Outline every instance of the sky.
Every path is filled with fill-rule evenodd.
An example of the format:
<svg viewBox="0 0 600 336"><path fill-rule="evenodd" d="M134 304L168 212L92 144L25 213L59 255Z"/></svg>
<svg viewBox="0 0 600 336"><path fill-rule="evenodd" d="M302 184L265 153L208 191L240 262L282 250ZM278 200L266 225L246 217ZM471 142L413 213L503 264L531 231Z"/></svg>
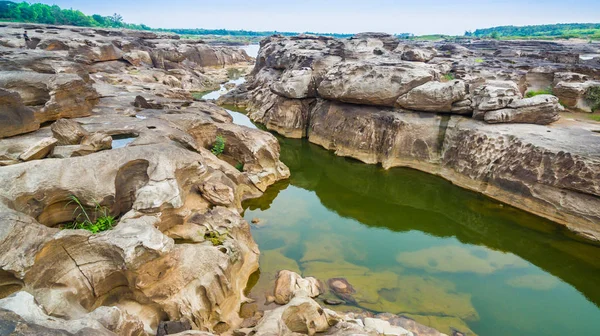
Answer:
<svg viewBox="0 0 600 336"><path fill-rule="evenodd" d="M419 35L440 33L444 34L461 35L468 30L504 25L524 25L583 22L600 23L600 0L408 0L365 0L361 1L345 0L306 0L300 1L274 0L161 0L128 1L124 0L58 0L42 1L28 0L80 10L89 15L93 14L110 15L119 12L127 23L142 23L155 28L176 28L241 29L259 31L271 31L356 33L361 32L413 33Z"/></svg>

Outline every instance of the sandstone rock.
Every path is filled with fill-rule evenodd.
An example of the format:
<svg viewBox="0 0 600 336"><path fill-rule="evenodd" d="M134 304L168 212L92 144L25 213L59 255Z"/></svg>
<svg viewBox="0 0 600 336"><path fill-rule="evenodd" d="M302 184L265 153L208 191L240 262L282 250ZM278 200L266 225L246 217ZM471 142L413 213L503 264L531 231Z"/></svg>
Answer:
<svg viewBox="0 0 600 336"><path fill-rule="evenodd" d="M377 336L381 335L375 330L370 328L365 328L360 319L355 321L342 321L338 323L329 330L325 335L346 336L358 336L356 335L365 336Z"/></svg>
<svg viewBox="0 0 600 336"><path fill-rule="evenodd" d="M401 327L411 332L415 335L422 336L446 336L446 335L433 328L423 325L409 318L403 316L399 316L387 313L382 314L377 314L376 318L389 322L391 326L396 326Z"/></svg>
<svg viewBox="0 0 600 336"><path fill-rule="evenodd" d="M27 161L36 160L42 159L48 155L56 145L58 141L54 138L50 137L51 138L45 138L41 140L29 148L23 153L20 155L19 159L23 161Z"/></svg>
<svg viewBox="0 0 600 336"><path fill-rule="evenodd" d="M235 199L235 194L234 186L233 182L223 175L219 175L211 178L204 182L199 188L204 198L213 204L218 205L227 206L232 205Z"/></svg>
<svg viewBox="0 0 600 336"><path fill-rule="evenodd" d="M446 82L429 82L415 88L398 98L397 103L400 107L412 110L435 112L452 112L454 103L464 99L468 92L466 84L461 80L453 80Z"/></svg>
<svg viewBox="0 0 600 336"><path fill-rule="evenodd" d="M161 109L165 107L161 104L148 102L143 96L139 95L135 97L134 106L139 108L150 109Z"/></svg>
<svg viewBox="0 0 600 336"><path fill-rule="evenodd" d="M413 333L401 327L396 326L392 326L389 322L383 320L372 318L364 318L365 327L370 328L376 330L378 334L382 335L391 336L413 336Z"/></svg>
<svg viewBox="0 0 600 336"><path fill-rule="evenodd" d="M347 294L351 294L356 292L355 291L351 284L349 284L347 280L343 278L332 278L328 280L328 284L333 291L337 293Z"/></svg>
<svg viewBox="0 0 600 336"><path fill-rule="evenodd" d="M325 304L330 305L340 305L344 303L345 302L341 300L329 299L325 299L324 302Z"/></svg>
<svg viewBox="0 0 600 336"><path fill-rule="evenodd" d="M74 335L62 329L52 329L36 324L28 323L18 315L9 310L0 309L0 329L8 335L12 335L16 331L18 331L19 335L28 335L35 336L33 335L56 336L69 336Z"/></svg>
<svg viewBox="0 0 600 336"><path fill-rule="evenodd" d="M592 108L586 98L586 94L589 88L595 86L600 86L600 82L589 81L585 82L559 81L552 90L553 95L559 98L559 101L569 108L584 112L592 112Z"/></svg>
<svg viewBox="0 0 600 336"><path fill-rule="evenodd" d="M388 106L393 106L398 98L416 87L434 79L435 71L425 66L420 66L414 63L398 63L394 64L359 62L345 62L333 67L327 74L318 86L318 94L325 99L336 100L349 103Z"/></svg>
<svg viewBox="0 0 600 336"><path fill-rule="evenodd" d="M50 38L51 39L43 39L37 46L38 48L43 49L49 51L65 51L70 49L68 45L63 41L58 39L54 39Z"/></svg>
<svg viewBox="0 0 600 336"><path fill-rule="evenodd" d="M108 43L95 46L81 45L74 49L70 49L69 55L78 61L90 64L91 63L103 62L110 61L118 60L122 58L123 52L112 43Z"/></svg>
<svg viewBox="0 0 600 336"><path fill-rule="evenodd" d="M87 150L80 145L60 145L62 146L57 146L53 148L52 152L50 153L49 157L54 158L67 158L87 155L93 153L93 150Z"/></svg>
<svg viewBox="0 0 600 336"><path fill-rule="evenodd" d="M94 132L96 133L89 134L84 136L81 142L82 149L87 150L91 150L89 151L96 152L101 150L112 149L112 137L106 133L100 132Z"/></svg>
<svg viewBox="0 0 600 336"><path fill-rule="evenodd" d="M290 70L285 72L279 81L272 84L271 90L281 96L289 98L297 98L295 99L314 97L316 93L315 84L312 77L312 71L309 67L297 70Z"/></svg>
<svg viewBox="0 0 600 336"><path fill-rule="evenodd" d="M402 53L402 59L408 61L427 62L433 59L436 55L436 51L432 50L417 48L406 48Z"/></svg>
<svg viewBox="0 0 600 336"><path fill-rule="evenodd" d="M270 311L266 312L263 318L253 330L254 335L260 336L273 335L284 335L290 333L299 333L311 335L328 330L330 326L324 311L315 301L307 297L297 296L286 305Z"/></svg>
<svg viewBox="0 0 600 336"><path fill-rule="evenodd" d="M37 130L39 127L39 123L35 121L33 110L24 106L23 102L19 95L19 94L2 89L0 89L0 138L8 137Z"/></svg>
<svg viewBox="0 0 600 336"><path fill-rule="evenodd" d="M177 334L182 332L187 331L192 329L191 324L187 321L162 321L159 325L158 329L155 336L161 336Z"/></svg>
<svg viewBox="0 0 600 336"><path fill-rule="evenodd" d="M61 146L64 145L76 145L80 144L82 139L89 134L79 123L73 120L65 119L59 119L51 125L51 129L53 137L57 139L57 145Z"/></svg>
<svg viewBox="0 0 600 336"><path fill-rule="evenodd" d="M275 303L282 305L287 304L290 300L301 292L303 292L311 298L317 297L321 292L319 285L318 280L312 277L303 278L299 275L297 273L285 270L283 270L278 273L277 280L275 284L274 295L275 293Z"/></svg>
<svg viewBox="0 0 600 336"><path fill-rule="evenodd" d="M555 73L554 74L554 79L553 84L555 85L561 82L576 83L580 83L585 82L589 80L589 76L583 74L571 72L557 72Z"/></svg>
<svg viewBox="0 0 600 336"><path fill-rule="evenodd" d="M59 75L37 73L26 71L5 71L0 73L0 86L15 92L19 93L25 105L34 107L36 120L37 122L42 123L48 121L56 120L60 118L70 118L90 115L92 107L96 104L98 95L94 88L77 75L73 74L57 74Z"/></svg>
<svg viewBox="0 0 600 336"><path fill-rule="evenodd" d="M12 311L29 323L41 326L45 328L57 331L65 331L67 334L80 333L88 335L111 335L115 333L122 335L139 335L142 331L142 325L131 317L117 308L101 307L97 309L93 312L78 319L66 320L48 316L41 307L36 304L32 295L26 292L21 291L7 298L0 300L0 308Z"/></svg>
<svg viewBox="0 0 600 336"><path fill-rule="evenodd" d="M522 97L516 83L509 81L489 81L474 90L473 95L473 105L474 111L473 118L482 120L486 110L487 111L503 109L516 100L520 99Z"/></svg>
<svg viewBox="0 0 600 336"><path fill-rule="evenodd" d="M533 97L514 101L506 106L509 108L486 112L484 118L487 123L528 123L545 125L559 120L559 112L564 109L559 103L558 98L552 95L539 95Z"/></svg>
<svg viewBox="0 0 600 336"><path fill-rule="evenodd" d="M123 54L122 58L131 64L135 66L151 66L152 64L152 60L149 53L147 51L139 50L135 50L130 52Z"/></svg>

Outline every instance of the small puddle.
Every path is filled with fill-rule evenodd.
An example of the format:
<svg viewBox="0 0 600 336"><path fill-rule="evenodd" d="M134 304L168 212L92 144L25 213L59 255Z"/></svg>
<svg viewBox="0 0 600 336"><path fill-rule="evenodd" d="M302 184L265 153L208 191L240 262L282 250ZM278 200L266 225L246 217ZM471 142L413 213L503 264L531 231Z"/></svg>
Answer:
<svg viewBox="0 0 600 336"><path fill-rule="evenodd" d="M137 137L135 134L119 134L117 135L112 135L113 142L112 143L112 148L114 149L126 147L129 143L133 142Z"/></svg>
<svg viewBox="0 0 600 336"><path fill-rule="evenodd" d="M581 60L592 60L592 59L600 57L600 54L581 54L580 57Z"/></svg>

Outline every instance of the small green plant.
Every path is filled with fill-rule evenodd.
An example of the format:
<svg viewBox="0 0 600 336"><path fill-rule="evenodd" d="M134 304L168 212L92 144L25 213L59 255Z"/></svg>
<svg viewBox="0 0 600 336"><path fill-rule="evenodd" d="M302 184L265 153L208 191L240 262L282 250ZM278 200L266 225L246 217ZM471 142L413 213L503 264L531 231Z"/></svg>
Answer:
<svg viewBox="0 0 600 336"><path fill-rule="evenodd" d="M589 118L589 119L600 122L600 115L596 114L592 114L588 116Z"/></svg>
<svg viewBox="0 0 600 336"><path fill-rule="evenodd" d="M236 164L235 167L238 171L243 172L244 168L244 163L242 162L240 162Z"/></svg>
<svg viewBox="0 0 600 336"><path fill-rule="evenodd" d="M219 232L215 231L208 231L204 236L205 239L211 242L213 246L217 246L222 245L227 237L228 233L220 234Z"/></svg>
<svg viewBox="0 0 600 336"><path fill-rule="evenodd" d="M455 79L455 76L451 73L449 73L442 76L442 81L450 81Z"/></svg>
<svg viewBox="0 0 600 336"><path fill-rule="evenodd" d="M476 58L475 61L475 63L482 63L485 61L481 58Z"/></svg>
<svg viewBox="0 0 600 336"><path fill-rule="evenodd" d="M499 33L497 31L493 31L490 35L490 38L493 39L498 39L499 37Z"/></svg>
<svg viewBox="0 0 600 336"><path fill-rule="evenodd" d="M112 229L116 221L114 217L109 215L106 207L101 206L100 204L96 202L93 219L90 216L86 208L76 196L70 195L70 200L67 205L74 203L77 205L73 213L74 215L77 214L74 221L65 228L74 229L82 229L87 230L95 234L96 233Z"/></svg>
<svg viewBox="0 0 600 336"><path fill-rule="evenodd" d="M549 94L553 94L552 89L553 88L548 87L548 88L540 90L534 91L536 90L531 91L527 91L525 95L528 99L529 98L539 95Z"/></svg>
<svg viewBox="0 0 600 336"><path fill-rule="evenodd" d="M220 155L224 152L225 148L225 139L220 135L219 134L216 138L212 148L211 151L215 156L219 156Z"/></svg>
<svg viewBox="0 0 600 336"><path fill-rule="evenodd" d="M592 111L595 111L600 110L600 86L593 86L588 88L587 92L586 90L585 98L589 105L590 104Z"/></svg>

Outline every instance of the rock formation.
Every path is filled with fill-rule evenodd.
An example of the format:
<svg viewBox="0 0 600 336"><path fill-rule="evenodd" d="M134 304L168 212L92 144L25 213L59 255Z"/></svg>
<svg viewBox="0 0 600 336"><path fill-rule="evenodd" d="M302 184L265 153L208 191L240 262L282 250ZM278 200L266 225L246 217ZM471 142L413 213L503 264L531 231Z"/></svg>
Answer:
<svg viewBox="0 0 600 336"><path fill-rule="evenodd" d="M384 34L360 34L347 40L310 36L288 37L274 36L262 41L255 68L247 82L220 99L219 103L236 105L247 108L250 118L285 136L298 138L305 137L311 142L332 150L339 155L353 157L367 163L380 163L386 168L402 166L415 168L441 176L460 186L477 191L506 203L555 221L592 240L600 240L600 150L600 137L594 132L600 129L593 124L559 119L563 107L586 109L585 91L600 79L600 64L595 60L579 60L578 49L594 47L533 41L523 42L474 41L463 45L445 42L435 43L404 42ZM549 89L557 95L542 94L531 97L526 92Z"/></svg>
<svg viewBox="0 0 600 336"><path fill-rule="evenodd" d="M190 334L222 333L235 328L243 321L239 313L248 279L258 268L259 251L241 214L241 201L260 195L271 184L289 176L289 169L279 161L279 146L275 137L266 132L233 124L230 114L210 102L194 101L189 91L211 88L226 80L228 67L247 68L249 59L243 51L177 40L176 36L132 31L34 25L41 40L36 49L20 49L12 34L25 28L20 24L7 24L0 27L0 121L0 179L4 186L0 193L0 330L19 334L78 335L152 335L179 321L194 329ZM72 223L82 216L96 218L107 215L115 219L112 229L101 232L73 229ZM218 135L225 139L225 150L217 157L210 150ZM242 164L243 172L233 167Z"/></svg>

